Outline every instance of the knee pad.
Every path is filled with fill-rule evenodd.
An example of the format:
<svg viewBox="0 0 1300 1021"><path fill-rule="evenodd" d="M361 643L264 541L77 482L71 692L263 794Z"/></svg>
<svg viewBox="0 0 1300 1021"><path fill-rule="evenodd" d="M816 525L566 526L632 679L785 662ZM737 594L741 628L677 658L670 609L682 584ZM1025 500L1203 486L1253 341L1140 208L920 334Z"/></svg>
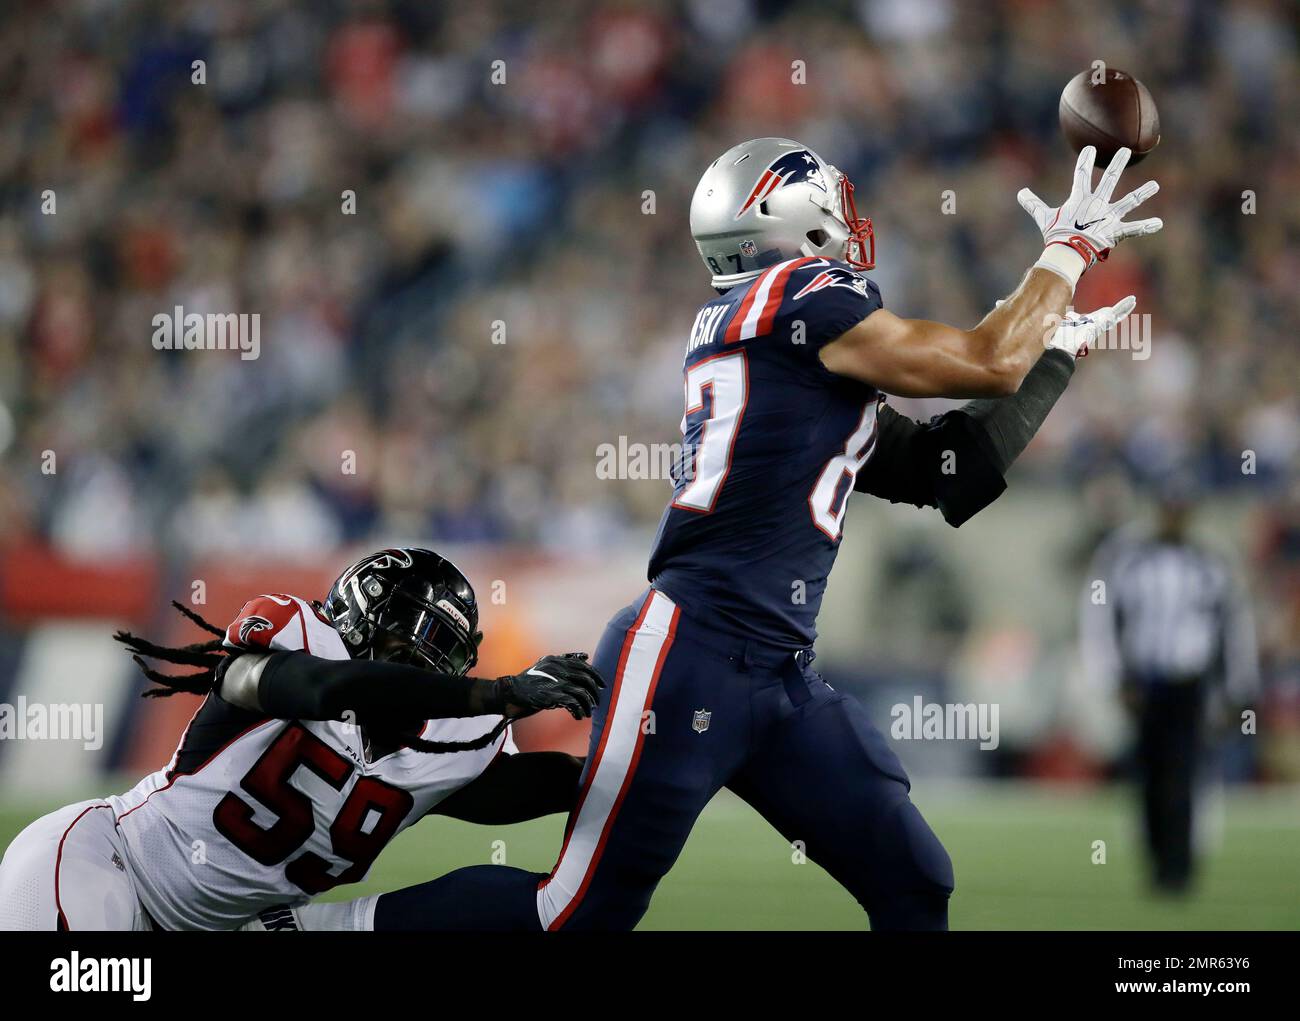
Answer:
<svg viewBox="0 0 1300 1021"><path fill-rule="evenodd" d="M896 834L900 847L907 849L902 863L907 871L910 885L947 897L953 892L955 883L951 860L943 845L910 800L901 804L895 811Z"/></svg>
<svg viewBox="0 0 1300 1021"><path fill-rule="evenodd" d="M871 896L860 899L870 918L873 930L924 930L947 929L947 902L954 888L954 876L951 860L942 844L909 799L898 803L891 816L891 823L880 839L888 842L882 874L873 879Z"/></svg>

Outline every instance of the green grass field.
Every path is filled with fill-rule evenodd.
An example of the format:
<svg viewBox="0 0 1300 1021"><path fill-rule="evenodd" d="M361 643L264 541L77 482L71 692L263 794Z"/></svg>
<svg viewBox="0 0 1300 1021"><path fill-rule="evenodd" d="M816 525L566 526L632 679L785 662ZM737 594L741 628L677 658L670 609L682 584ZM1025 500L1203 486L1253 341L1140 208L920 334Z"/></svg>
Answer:
<svg viewBox="0 0 1300 1021"><path fill-rule="evenodd" d="M1090 791L1005 784L983 784L952 788L921 782L916 800L952 854L958 879L950 916L955 929L1300 929L1300 791L1228 791L1217 848L1206 852L1197 890L1184 900L1161 899L1147 893L1131 791ZM790 847L747 806L724 792L702 817L676 867L661 885L642 929L851 929L864 927L864 917L850 897L814 864L793 864ZM407 831L381 857L367 883L334 891L333 900L417 883L462 865L492 861L496 840L508 864L548 871L558 848L563 819L556 817L526 825L494 828L431 819ZM11 804L0 811L0 844L5 845L26 822L54 804L34 805L22 811ZM1107 864L1092 864L1092 843L1105 840Z"/></svg>

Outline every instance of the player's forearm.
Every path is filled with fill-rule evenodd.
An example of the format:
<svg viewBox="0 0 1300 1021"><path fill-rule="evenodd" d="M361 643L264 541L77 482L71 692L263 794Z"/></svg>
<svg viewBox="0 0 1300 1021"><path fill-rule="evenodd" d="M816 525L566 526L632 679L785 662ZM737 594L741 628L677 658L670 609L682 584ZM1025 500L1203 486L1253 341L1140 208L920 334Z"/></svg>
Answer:
<svg viewBox="0 0 1300 1021"><path fill-rule="evenodd" d="M872 385L888 394L905 397L970 397L991 396L1012 392L1018 380L1011 379L994 357L996 352L984 336L934 321L902 319L883 309L877 311L818 352L823 365L832 372Z"/></svg>
<svg viewBox="0 0 1300 1021"><path fill-rule="evenodd" d="M1004 397L1015 393L1043 351L1065 311L1072 294L1071 285L1051 271L1033 267L1012 296L998 306L976 328L966 330L936 322L900 318L881 308L820 350L821 363L832 372L867 383L895 396L965 398Z"/></svg>
<svg viewBox="0 0 1300 1021"><path fill-rule="evenodd" d="M570 810L574 805L585 760L562 752L534 752L499 756L479 777L437 805L432 813L474 823L490 825L507 825Z"/></svg>
<svg viewBox="0 0 1300 1021"><path fill-rule="evenodd" d="M1040 353L1015 394L1004 398L974 400L957 410L975 421L989 441L988 448L993 465L1000 474L1004 474L1032 440L1059 398L1066 389L1075 369L1075 359L1062 350L1050 350Z"/></svg>
<svg viewBox="0 0 1300 1021"><path fill-rule="evenodd" d="M854 489L892 501L939 508L949 523L957 527L994 501L1005 490L1004 474L1034 436L1070 381L1075 361L1062 349L1044 352L1014 395L991 399L977 399L922 424L895 413L887 404L879 410L877 440L872 458L857 477Z"/></svg>
<svg viewBox="0 0 1300 1021"><path fill-rule="evenodd" d="M338 720L350 715L373 722L464 717L500 713L504 707L496 682L435 672L410 665L371 660L330 660L299 652L279 652L266 656L251 653L237 657L221 672L220 695L234 704L283 719Z"/></svg>
<svg viewBox="0 0 1300 1021"><path fill-rule="evenodd" d="M220 695L231 703L285 719L334 720L356 717L364 722L378 723L500 714L512 720L544 709L561 708L580 719L590 717L604 682L582 653L544 656L524 672L489 680L444 673L407 664L380 660L331 660L295 651L269 654L245 653L219 667L218 682Z"/></svg>
<svg viewBox="0 0 1300 1021"><path fill-rule="evenodd" d="M1002 396L1015 393L1039 359L1073 297L1073 288L1062 275L1036 265L1027 274L1015 292L991 311L970 333L972 346L979 362L989 367L1002 386L997 392L978 396ZM1078 259L1071 251L1068 257Z"/></svg>

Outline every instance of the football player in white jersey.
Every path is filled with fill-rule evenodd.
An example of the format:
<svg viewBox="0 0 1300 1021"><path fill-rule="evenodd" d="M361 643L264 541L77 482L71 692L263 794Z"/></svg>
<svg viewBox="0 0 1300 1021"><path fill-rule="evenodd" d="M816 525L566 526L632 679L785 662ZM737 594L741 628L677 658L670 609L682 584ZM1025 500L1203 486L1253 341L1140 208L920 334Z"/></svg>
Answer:
<svg viewBox="0 0 1300 1021"><path fill-rule="evenodd" d="M204 696L170 762L125 794L70 805L35 821L14 839L0 863L0 930L234 929L274 905L299 906L333 886L362 880L379 853L396 834L431 812L482 822L513 822L571 808L583 760L560 753L510 754L509 721L542 709L563 708L579 719L589 716L603 682L582 654L546 657L518 675L486 680L469 676L481 637L473 588L454 565L429 550L402 547L369 555L342 572L323 604L281 594L255 597L223 632L177 604L177 608L219 638L174 650L122 632L117 635L157 687L146 696L188 692ZM139 656L200 668L194 673L171 676L148 668ZM373 910L372 902L339 910Z"/></svg>

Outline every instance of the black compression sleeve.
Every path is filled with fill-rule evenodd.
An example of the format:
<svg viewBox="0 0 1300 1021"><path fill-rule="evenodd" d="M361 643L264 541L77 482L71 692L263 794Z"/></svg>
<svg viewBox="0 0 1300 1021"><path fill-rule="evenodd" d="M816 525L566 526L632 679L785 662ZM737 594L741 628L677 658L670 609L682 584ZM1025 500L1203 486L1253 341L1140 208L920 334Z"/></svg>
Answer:
<svg viewBox="0 0 1300 1021"><path fill-rule="evenodd" d="M882 404L878 409L876 442L871 458L859 473L855 482L855 489L896 503L900 502L919 507L936 505L934 467L930 462L924 435L928 427L906 416L900 414L887 404Z"/></svg>
<svg viewBox="0 0 1300 1021"><path fill-rule="evenodd" d="M1026 376L1016 394L1007 397L973 400L958 410L980 425L988 439L994 466L1003 475L1029 443L1068 384L1075 368L1074 360L1064 351L1050 350L1042 355Z"/></svg>
<svg viewBox="0 0 1300 1021"><path fill-rule="evenodd" d="M431 813L480 824L509 824L572 810L579 788L579 781L585 760L562 752L532 752L498 756L482 774L438 804Z"/></svg>
<svg viewBox="0 0 1300 1021"><path fill-rule="evenodd" d="M328 660L302 652L275 652L266 662L258 684L258 700L263 711L280 719L337 720L350 711L360 720L376 722L472 716L500 712L498 691L494 683L470 677L442 674L405 664L368 660Z"/></svg>
<svg viewBox="0 0 1300 1021"><path fill-rule="evenodd" d="M956 528L994 500L1007 488L995 465L996 456L980 423L955 411L934 417L925 425L901 415L885 404L879 409L877 441L873 455L855 481L855 489L896 503L902 502L921 507L937 507L948 523Z"/></svg>
<svg viewBox="0 0 1300 1021"><path fill-rule="evenodd" d="M1007 488L1003 476L1032 438L1067 385L1074 371L1074 362L1064 351L1047 351L1030 370L1017 393L1008 397L976 400L922 424L899 414L886 404L879 408L877 442L871 458L857 477L854 489L894 502L938 508L948 523L957 527L991 503Z"/></svg>

